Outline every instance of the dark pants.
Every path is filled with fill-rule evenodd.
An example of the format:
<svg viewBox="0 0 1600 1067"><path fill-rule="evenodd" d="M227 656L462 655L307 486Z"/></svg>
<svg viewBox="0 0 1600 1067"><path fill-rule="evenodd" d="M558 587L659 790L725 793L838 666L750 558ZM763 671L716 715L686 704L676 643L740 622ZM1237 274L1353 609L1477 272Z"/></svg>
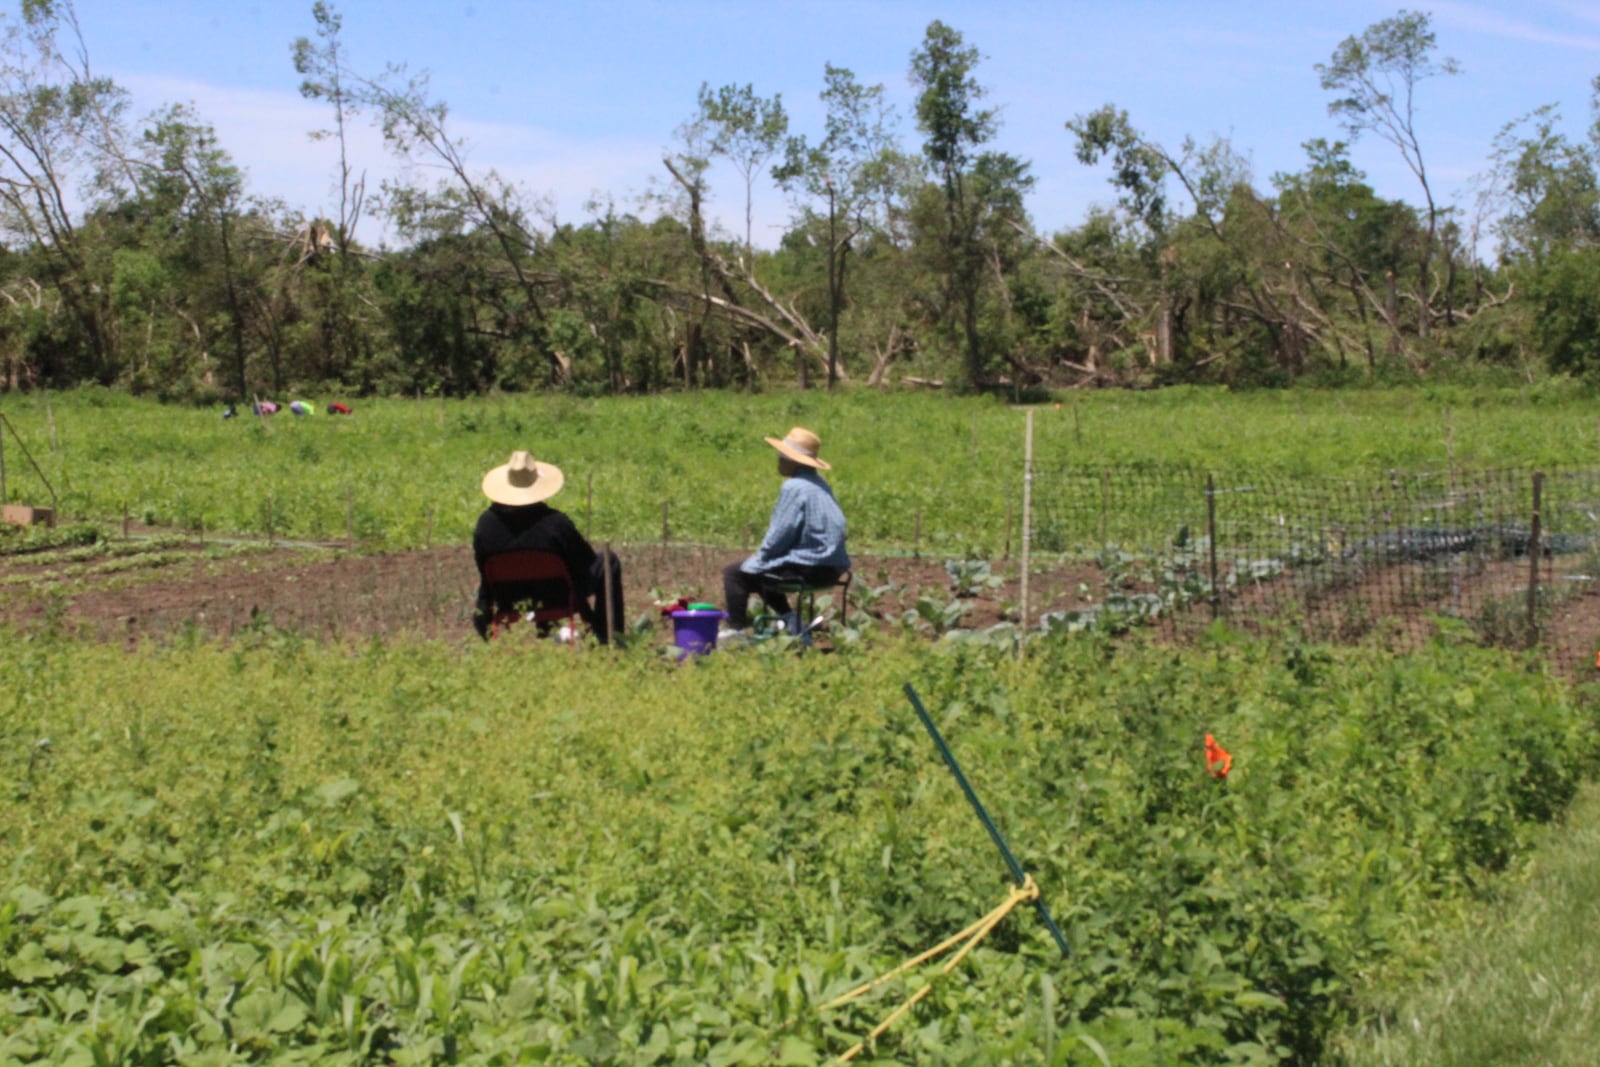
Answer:
<svg viewBox="0 0 1600 1067"><path fill-rule="evenodd" d="M749 627L751 623L748 613L748 599L753 594L758 594L767 608L780 616L789 614L791 609L787 596L775 587L799 582L812 587L820 587L834 584L843 572L839 568L789 565L770 572L750 573L740 570L742 560L726 566L723 573L724 596L728 615L728 626L737 629ZM800 620L804 624L811 620Z"/></svg>

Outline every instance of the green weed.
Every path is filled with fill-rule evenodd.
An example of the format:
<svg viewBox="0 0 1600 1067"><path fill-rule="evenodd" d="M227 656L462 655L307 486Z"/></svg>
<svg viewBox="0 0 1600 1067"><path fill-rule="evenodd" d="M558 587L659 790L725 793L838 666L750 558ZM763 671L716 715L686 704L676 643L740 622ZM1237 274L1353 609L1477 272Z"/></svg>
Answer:
<svg viewBox="0 0 1600 1067"><path fill-rule="evenodd" d="M1 1057L24 1061L248 1057L264 1063L312 1060L801 1063L835 1056L881 1018L895 996L824 1014L817 1005L975 920L1004 896L1006 872L898 691L912 679L992 813L1043 889L1074 950L1066 959L1023 908L874 1053L884 1062L1032 1063L1047 1046L1055 1062L1310 1062L1359 1006L1363 976L1420 974L1436 932L1523 855L1538 825L1565 810L1593 746L1593 722L1558 685L1513 656L1451 645L1411 654L1239 641L1220 628L1189 652L1093 639L1035 641L1021 663L1003 646L877 640L828 655L722 654L684 662L527 642L318 647L262 620L230 647L187 639L130 651L30 635L0 642L0 669L18 696L0 703L0 780L23 784L0 792ZM1210 732L1235 756L1229 778L1210 777L1200 742Z"/></svg>

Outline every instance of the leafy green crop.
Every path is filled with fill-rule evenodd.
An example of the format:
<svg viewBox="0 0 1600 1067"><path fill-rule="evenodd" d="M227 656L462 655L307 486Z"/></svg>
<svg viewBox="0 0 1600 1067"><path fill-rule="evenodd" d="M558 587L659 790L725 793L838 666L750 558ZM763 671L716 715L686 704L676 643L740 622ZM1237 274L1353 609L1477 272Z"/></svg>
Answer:
<svg viewBox="0 0 1600 1067"><path fill-rule="evenodd" d="M913 681L995 817L1040 885L1074 949L1066 960L1023 908L877 1047L878 1063L1305 1063L1351 1007L1358 977L1418 967L1432 931L1522 849L1531 822L1552 818L1574 792L1594 731L1559 684L1500 654L1442 646L1407 655L1212 639L1194 651L1060 639L1037 641L1022 664L995 648L871 639L833 655L722 654L676 666L645 651L576 653L540 642L319 646L264 626L230 647L195 641L133 651L15 634L0 642L0 871L0 1062L817 1063L839 1054L923 977L833 1013L818 1005L972 922L1004 898L1005 870L899 692ZM1206 732L1234 753L1232 775L1213 779L1202 757Z"/></svg>
<svg viewBox="0 0 1600 1067"><path fill-rule="evenodd" d="M856 545L911 549L958 557L996 558L1006 540L1020 545L1024 413L989 399L855 391L754 396L714 393L582 400L567 396L510 396L458 401L362 400L353 416L221 420L217 412L170 406L95 389L51 397L7 397L6 415L30 441L68 516L118 522L125 513L148 524L303 539L345 538L391 547L465 541L483 503L478 486L482 473L521 447L561 466L569 479L558 501L595 540L646 541L661 537L663 505L673 539L734 544L763 529L775 493L774 454L761 440L801 423L818 431ZM1406 390L1233 394L1214 388L1081 395L1035 411L1035 456L1041 494L1050 471L1099 463L1281 471L1291 475L1529 465L1593 465L1593 402L1576 388L1551 385L1536 391L1470 391L1441 386ZM45 492L28 471L7 484L13 496L34 498Z"/></svg>

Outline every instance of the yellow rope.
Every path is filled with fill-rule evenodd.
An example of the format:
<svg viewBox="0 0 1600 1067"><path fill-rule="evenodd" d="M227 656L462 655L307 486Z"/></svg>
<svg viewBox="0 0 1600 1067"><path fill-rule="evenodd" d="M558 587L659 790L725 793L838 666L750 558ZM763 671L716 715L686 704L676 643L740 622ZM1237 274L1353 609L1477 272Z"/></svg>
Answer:
<svg viewBox="0 0 1600 1067"><path fill-rule="evenodd" d="M1031 875L1026 875L1023 885L1011 887L1006 900L978 921L937 945L906 961L892 970L824 1004L821 1009L828 1010L845 1004L960 944L960 949L941 967L940 975L948 974L1019 904L1038 900L1040 892ZM839 1057L837 1063L847 1063L859 1054L930 993L933 987L931 981L908 997L861 1041Z"/></svg>

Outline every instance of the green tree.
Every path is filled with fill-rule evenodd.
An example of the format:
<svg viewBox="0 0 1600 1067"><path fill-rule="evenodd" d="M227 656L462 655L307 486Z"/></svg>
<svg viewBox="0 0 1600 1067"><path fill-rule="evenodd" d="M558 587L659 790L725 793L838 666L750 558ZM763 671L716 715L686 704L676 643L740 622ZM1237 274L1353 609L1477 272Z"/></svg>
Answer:
<svg viewBox="0 0 1600 1067"><path fill-rule="evenodd" d="M973 73L982 56L975 47L968 46L959 32L936 20L927 27L923 44L911 55L911 82L919 91L916 106L917 126L926 135L922 151L942 193L943 219L938 241L942 249L936 266L946 285L945 318L960 336L968 385L977 388L987 384L990 366L979 329L979 307L986 265L985 237L999 233L997 228L985 229L985 223L1000 221L988 208L1002 207L1032 184L1027 164L1008 156L979 151L999 130L998 112L979 106L986 94Z"/></svg>
<svg viewBox="0 0 1600 1067"><path fill-rule="evenodd" d="M1369 131L1395 146L1420 185L1425 203L1426 234L1419 250L1417 294L1422 310L1418 324L1420 335L1426 336L1430 326L1433 258L1438 240L1439 216L1416 125L1416 91L1421 82L1436 76L1458 74L1461 66L1453 59L1435 60L1436 40L1428 14L1404 11L1371 25L1360 35L1346 38L1335 50L1328 64L1316 64L1322 88L1340 95L1328 105L1329 114L1339 119L1353 139Z"/></svg>
<svg viewBox="0 0 1600 1067"><path fill-rule="evenodd" d="M698 97L700 119L710 131L709 150L711 154L727 158L741 174L745 189L745 269L749 271L753 262L752 214L754 177L763 164L779 152L788 128L788 117L779 94L769 99L756 96L752 85L726 85L714 92L703 82Z"/></svg>
<svg viewBox="0 0 1600 1067"><path fill-rule="evenodd" d="M1494 139L1489 180L1492 194L1500 199L1503 209L1496 228L1502 259L1542 261L1553 250L1600 242L1600 197L1593 149L1586 145L1572 143L1556 129L1561 117L1554 105L1546 105L1504 127Z"/></svg>
<svg viewBox="0 0 1600 1067"><path fill-rule="evenodd" d="M318 342L322 355L319 378L347 377L354 369L370 383L372 369L366 365L376 324L365 310L370 304L363 261L355 234L366 209L366 172L357 173L349 155L350 123L360 114L360 94L344 64L343 19L331 4L317 0L312 10L317 40L300 36L293 45L293 65L302 78L300 94L307 99L326 102L332 113L332 127L311 132L312 140L333 140L338 150L337 190L338 212L330 227L319 219L308 223L299 267L307 276L306 296L315 306Z"/></svg>
<svg viewBox="0 0 1600 1067"><path fill-rule="evenodd" d="M850 70L826 64L824 73L825 87L820 96L826 108L823 136L813 145L802 135L787 139L784 161L774 169L774 178L789 192L826 206L826 216L802 201L798 226L825 231L828 331L828 387L832 388L839 378L839 322L844 300L849 252L859 237L871 229L884 230L906 168L898 144L894 111L885 101L882 84L864 88Z"/></svg>
<svg viewBox="0 0 1600 1067"><path fill-rule="evenodd" d="M695 278L658 278L650 285L659 300L682 311L684 317L683 376L686 386L695 380L695 367L703 367L710 384L721 384L725 378L721 368L729 361L716 359L716 352L724 346L739 352L747 381L754 370L753 343L777 343L794 355L799 383L806 387L808 359L826 360L824 340L792 303L786 302L756 277L753 260L742 264L708 233L702 208L710 193L705 178L715 130L700 110L678 130L678 150L663 156L663 164L677 185L678 195L667 201L684 226L695 260Z"/></svg>
<svg viewBox="0 0 1600 1067"><path fill-rule="evenodd" d="M1302 250L1296 253L1324 293L1329 290L1346 294L1344 315L1356 317L1359 337L1352 346L1364 353L1369 371L1378 371L1378 358L1371 325L1376 321L1387 334L1390 357L1406 352L1394 281L1420 240L1422 229L1415 210L1401 201L1387 201L1377 196L1362 172L1349 161L1347 144L1318 138L1305 143L1308 165L1298 173L1274 175L1280 220ZM1341 367L1345 353L1340 347Z"/></svg>
<svg viewBox="0 0 1600 1067"><path fill-rule="evenodd" d="M385 184L385 208L400 234L413 242L482 233L487 242L466 241L465 249L495 252L498 262L492 273L503 276L508 285L493 285L482 296L494 295L492 321L475 327L491 330L499 341L536 352L547 376L559 385L570 380L571 358L550 343L544 293L551 283L531 266L543 243L533 219L534 212L520 190L491 170L480 174L469 165L467 144L449 131L447 103L432 98L427 72L413 75L403 66L391 65L375 80L344 72L355 104L376 114L388 147L395 155L409 162L427 162L444 170L447 176L432 188L396 181ZM469 313L463 320L477 321Z"/></svg>
<svg viewBox="0 0 1600 1067"><path fill-rule="evenodd" d="M111 80L93 75L74 7L68 0L27 0L21 5L20 20L6 19L0 41L0 229L39 250L37 283L58 291L70 316L76 336L69 346L81 350L82 364L59 369L70 377L80 373L108 385L120 373L106 278L93 272L101 267L72 215L74 192L96 197L98 180L111 183L119 160L126 156L124 118L127 94Z"/></svg>
<svg viewBox="0 0 1600 1067"><path fill-rule="evenodd" d="M1157 241L1166 228L1168 208L1165 181L1170 169L1165 153L1147 142L1131 124L1126 111L1107 104L1094 111L1067 121L1065 128L1076 137L1075 155L1084 165L1094 165L1107 155L1112 157L1113 172L1109 180L1118 191L1120 204L1132 219L1141 224L1151 240Z"/></svg>
<svg viewBox="0 0 1600 1067"><path fill-rule="evenodd" d="M171 106L157 117L143 137L153 156L155 182L172 190L168 198L182 217L199 257L210 262L194 280L214 279L228 326L229 347L232 351L236 396L243 402L252 397L248 364L252 293L257 281L250 254L243 246L238 231L247 208L244 175L218 141L214 130L185 106ZM272 388L280 393L289 383L281 359L272 359Z"/></svg>
<svg viewBox="0 0 1600 1067"><path fill-rule="evenodd" d="M1556 247L1548 252L1538 269L1523 274L1534 313L1532 317L1535 342L1553 371L1600 379L1600 247Z"/></svg>
<svg viewBox="0 0 1600 1067"><path fill-rule="evenodd" d="M350 251L357 227L365 209L365 174L356 175L349 158L348 125L359 112L359 97L351 85L343 61L342 18L331 4L319 0L312 6L318 42L300 36L293 45L294 67L302 77L300 92L305 99L326 101L334 112L332 129L312 131L313 140L333 139L337 144L339 209L333 236L338 251L342 256Z"/></svg>

